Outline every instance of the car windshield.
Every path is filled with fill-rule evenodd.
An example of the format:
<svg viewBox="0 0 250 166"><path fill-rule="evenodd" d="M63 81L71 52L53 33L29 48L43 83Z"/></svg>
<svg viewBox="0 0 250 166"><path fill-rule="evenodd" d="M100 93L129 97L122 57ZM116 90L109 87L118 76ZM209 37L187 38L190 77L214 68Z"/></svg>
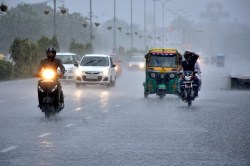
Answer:
<svg viewBox="0 0 250 166"><path fill-rule="evenodd" d="M59 58L62 62L64 64L74 64L76 61L74 55L58 55L57 58Z"/></svg>
<svg viewBox="0 0 250 166"><path fill-rule="evenodd" d="M149 61L149 66L156 67L177 67L176 58L176 56L151 56L150 60Z"/></svg>
<svg viewBox="0 0 250 166"><path fill-rule="evenodd" d="M106 57L85 57L82 59L81 66L109 66L109 59Z"/></svg>
<svg viewBox="0 0 250 166"><path fill-rule="evenodd" d="M130 58L130 62L144 62L145 60L146 59L142 56L133 56Z"/></svg>

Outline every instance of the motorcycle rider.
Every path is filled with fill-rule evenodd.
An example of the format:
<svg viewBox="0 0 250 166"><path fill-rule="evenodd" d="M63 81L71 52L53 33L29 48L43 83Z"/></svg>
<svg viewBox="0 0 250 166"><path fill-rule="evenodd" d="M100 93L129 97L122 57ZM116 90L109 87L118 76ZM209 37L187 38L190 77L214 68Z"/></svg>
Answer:
<svg viewBox="0 0 250 166"><path fill-rule="evenodd" d="M185 60L181 62L181 64L177 71L177 73L180 73L181 70L186 71L191 71L195 72L195 65L199 57L199 55L193 52L189 51L185 51L184 54L184 56ZM183 99L184 94L184 90L183 86L180 85L183 85L183 79L184 78L180 77L179 82L179 97L180 95ZM198 79L194 74L194 84L198 85L196 86L194 86L194 96L197 97L198 95L198 89L199 83Z"/></svg>
<svg viewBox="0 0 250 166"><path fill-rule="evenodd" d="M47 68L54 70L57 73L58 66L60 68L60 72L59 77L63 76L65 72L65 69L60 59L55 58L56 54L56 49L50 46L46 51L47 58L46 58L42 60L41 61L37 71L37 75L36 73L35 76L38 77L40 72L44 69ZM56 80L57 82L58 91L58 95L57 99L58 103L56 103L56 107L58 111L62 110L62 109L64 106L64 98L62 89L61 84L58 80ZM39 103L38 107L41 108L42 104L43 94L38 92L38 99ZM39 86L40 82L40 80L38 83Z"/></svg>

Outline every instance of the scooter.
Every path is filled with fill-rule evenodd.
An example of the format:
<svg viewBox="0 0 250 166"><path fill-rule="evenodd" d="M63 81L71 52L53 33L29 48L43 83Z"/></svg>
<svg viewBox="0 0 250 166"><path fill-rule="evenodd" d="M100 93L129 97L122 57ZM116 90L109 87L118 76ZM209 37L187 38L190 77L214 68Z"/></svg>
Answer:
<svg viewBox="0 0 250 166"><path fill-rule="evenodd" d="M41 110L41 111L45 113L45 118L49 118L52 116L53 116L64 108L64 103L60 103L60 101L64 101L62 100L58 101L58 90L59 92L58 85L58 78L61 76L58 73L50 69L45 69L40 73L36 76L36 77L40 78L37 89L38 91L38 96L42 97L40 100L43 102L39 106ZM61 97L63 97L62 91L61 93Z"/></svg>
<svg viewBox="0 0 250 166"><path fill-rule="evenodd" d="M183 82L181 86L181 89L184 89L184 93L182 97L182 100L187 103L188 103L189 108L192 104L192 101L196 98L195 93L195 87L197 90L198 86L198 85L194 83L194 76L195 78L194 72L190 71L184 71L182 74Z"/></svg>

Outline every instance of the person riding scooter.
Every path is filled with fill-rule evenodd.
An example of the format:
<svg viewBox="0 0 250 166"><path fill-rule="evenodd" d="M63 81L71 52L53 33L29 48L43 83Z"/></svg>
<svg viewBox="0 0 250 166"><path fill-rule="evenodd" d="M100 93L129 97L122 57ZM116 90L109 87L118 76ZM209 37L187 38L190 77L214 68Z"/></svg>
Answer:
<svg viewBox="0 0 250 166"><path fill-rule="evenodd" d="M177 71L179 73L181 70L186 71L191 71L195 72L195 65L199 57L199 55L193 52L187 51L186 52L185 50L184 55L185 60L181 62L181 64ZM179 84L179 94L182 98L184 95L184 90L181 85L183 85L183 79L184 78L180 77ZM194 85L195 83L198 87L199 86L199 82L198 78L194 75ZM198 95L198 89L200 88L196 87L194 89L194 96L197 97Z"/></svg>
<svg viewBox="0 0 250 166"><path fill-rule="evenodd" d="M35 73L36 78L42 70L48 68L46 69L51 69L57 73L57 70L59 66L61 72L59 75L59 77L63 76L65 72L65 69L60 59L55 58L56 54L56 50L52 47L49 47L46 51L47 58L42 60L41 61L36 74ZM57 106L58 110L61 110L64 106L64 98L62 89L61 84L57 79L58 95L57 102L58 100ZM38 92L38 99L39 103L38 107L41 108L42 106L43 98L42 94ZM40 81L39 80L38 85L40 84Z"/></svg>

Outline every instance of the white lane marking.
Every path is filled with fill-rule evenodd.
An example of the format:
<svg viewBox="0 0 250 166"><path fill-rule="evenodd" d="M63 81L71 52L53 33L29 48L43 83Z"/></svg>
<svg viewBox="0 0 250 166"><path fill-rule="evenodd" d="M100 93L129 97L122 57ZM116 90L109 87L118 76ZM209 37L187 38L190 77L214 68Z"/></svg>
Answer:
<svg viewBox="0 0 250 166"><path fill-rule="evenodd" d="M1 153L5 153L12 150L17 148L19 146L11 146L7 148L0 151Z"/></svg>
<svg viewBox="0 0 250 166"><path fill-rule="evenodd" d="M85 118L87 120L89 120L93 118L90 116Z"/></svg>
<svg viewBox="0 0 250 166"><path fill-rule="evenodd" d="M4 100L0 100L0 104L1 103L7 102Z"/></svg>
<svg viewBox="0 0 250 166"><path fill-rule="evenodd" d="M52 133L44 133L44 134L37 136L41 138L47 136L51 134Z"/></svg>
<svg viewBox="0 0 250 166"><path fill-rule="evenodd" d="M74 126L76 124L69 124L64 127L67 128Z"/></svg>
<svg viewBox="0 0 250 166"><path fill-rule="evenodd" d="M114 106L119 107L122 106L118 104Z"/></svg>
<svg viewBox="0 0 250 166"><path fill-rule="evenodd" d="M124 102L130 103L132 101L128 100Z"/></svg>
<svg viewBox="0 0 250 166"><path fill-rule="evenodd" d="M75 109L75 111L78 111L82 109L81 107L77 107L79 108Z"/></svg>

